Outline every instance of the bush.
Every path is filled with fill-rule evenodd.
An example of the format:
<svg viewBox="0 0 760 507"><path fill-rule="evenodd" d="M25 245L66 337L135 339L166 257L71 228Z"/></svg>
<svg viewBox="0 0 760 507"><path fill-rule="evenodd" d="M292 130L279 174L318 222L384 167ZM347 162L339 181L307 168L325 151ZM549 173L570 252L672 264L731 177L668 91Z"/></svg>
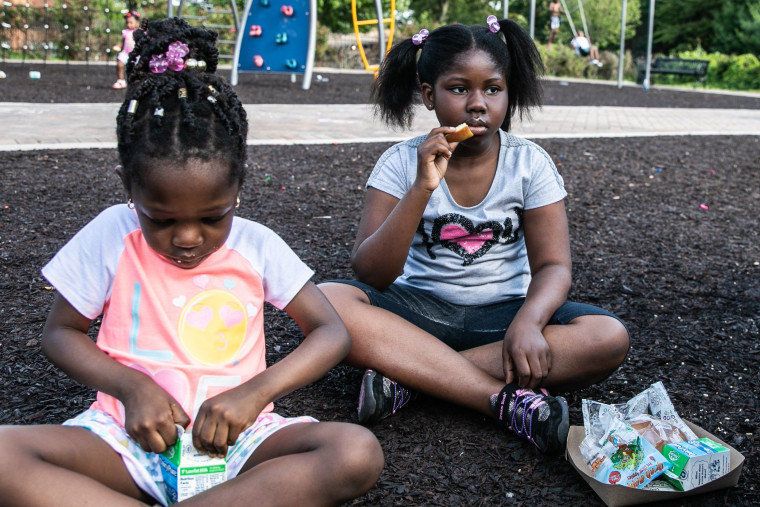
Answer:
<svg viewBox="0 0 760 507"><path fill-rule="evenodd" d="M676 57L686 59L701 59L710 61L705 85L709 88L735 90L760 90L760 62L754 54L734 55L727 55L720 53L707 53L699 46L696 50L679 52ZM683 77L673 76L663 76L657 75L657 82L664 84L685 84L686 82ZM688 84L694 84L692 79Z"/></svg>
<svg viewBox="0 0 760 507"><path fill-rule="evenodd" d="M725 87L738 90L760 90L760 62L756 56L752 54L745 54L732 57L726 70L721 76L721 82Z"/></svg>

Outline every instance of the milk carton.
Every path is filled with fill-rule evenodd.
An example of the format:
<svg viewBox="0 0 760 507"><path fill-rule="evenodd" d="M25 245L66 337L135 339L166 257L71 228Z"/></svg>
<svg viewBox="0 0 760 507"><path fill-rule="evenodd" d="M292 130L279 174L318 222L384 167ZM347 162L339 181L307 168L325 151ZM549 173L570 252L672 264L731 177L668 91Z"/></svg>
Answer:
<svg viewBox="0 0 760 507"><path fill-rule="evenodd" d="M227 467L225 458L213 458L201 453L193 446L191 433L180 431L178 441L160 456L161 470L166 489L167 497L170 503L179 502L224 482L227 478Z"/></svg>
<svg viewBox="0 0 760 507"><path fill-rule="evenodd" d="M703 485L721 477L730 471L730 450L707 437L685 442L671 443L664 446L662 453L673 465L670 471L665 472L664 477L675 487L680 491L687 491Z"/></svg>

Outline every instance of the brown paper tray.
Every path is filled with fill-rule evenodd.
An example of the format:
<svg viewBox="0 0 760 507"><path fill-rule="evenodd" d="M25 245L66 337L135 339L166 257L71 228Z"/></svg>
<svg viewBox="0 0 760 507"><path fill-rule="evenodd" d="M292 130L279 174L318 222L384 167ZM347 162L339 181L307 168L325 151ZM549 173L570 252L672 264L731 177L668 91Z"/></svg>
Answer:
<svg viewBox="0 0 760 507"><path fill-rule="evenodd" d="M571 426L568 436L566 454L566 458L597 494L606 505L611 507L632 505L670 500L678 500L685 497L704 493L737 485L744 461L743 455L720 439L692 423L685 421L698 437L704 437L712 439L730 450L730 458L731 468L729 473L718 479L691 490L683 492L650 491L603 483L596 480L586 465L578 447L585 436L583 426Z"/></svg>

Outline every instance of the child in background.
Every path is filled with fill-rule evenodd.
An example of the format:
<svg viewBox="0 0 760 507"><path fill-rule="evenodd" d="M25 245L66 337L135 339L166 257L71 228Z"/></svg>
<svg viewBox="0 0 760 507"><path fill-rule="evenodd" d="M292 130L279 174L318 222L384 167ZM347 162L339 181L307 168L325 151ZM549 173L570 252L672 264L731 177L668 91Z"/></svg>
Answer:
<svg viewBox="0 0 760 507"><path fill-rule="evenodd" d="M372 92L377 111L386 122L400 126L411 126L417 96L441 124L425 135L391 146L378 161L367 183L367 192L351 260L358 281L332 281L320 285L345 322L353 339L347 362L367 369L362 380L358 410L360 423L372 423L394 413L420 392L475 409L496 419L498 424L532 442L545 454L562 453L568 433L568 408L565 399L548 395L544 388L561 391L580 388L604 379L624 361L629 345L628 331L618 318L601 308L565 301L571 285L571 258L562 179L550 157L537 145L508 133L513 116L540 104L542 63L533 41L516 23L490 16L484 26L451 25L420 33L396 45L384 59ZM460 142L449 142L445 136L465 122L475 136Z"/></svg>
<svg viewBox="0 0 760 507"><path fill-rule="evenodd" d="M585 35L582 30L577 32L577 34L571 41L570 45L575 51L576 55L584 57L589 57L589 64L594 65L600 68L604 65L599 60L599 55L598 50Z"/></svg>
<svg viewBox="0 0 760 507"><path fill-rule="evenodd" d="M112 49L119 52L117 56L117 80L112 86L113 89L124 89L127 85L125 78L125 68L130 54L134 48L135 44L134 37L134 31L139 27L140 21L140 15L135 11L128 11L124 16L126 28L122 32L122 46L116 45Z"/></svg>
<svg viewBox="0 0 760 507"><path fill-rule="evenodd" d="M58 293L43 332L42 349L50 360L73 378L99 391L90 409L60 425L0 427L0 497L3 505L97 505L110 506L167 503L157 455L177 440L177 425L191 427L194 446L212 457L226 457L230 480L180 503L184 505L336 505L363 494L375 484L383 467L382 449L372 432L358 425L274 414L272 401L319 379L349 351L350 336L334 309L310 279L313 273L278 236L260 224L234 216L245 171L247 123L245 111L229 84L214 74L218 61L216 34L174 19L151 23L135 33L137 43L126 67L130 85L116 122L121 166L116 167L129 199L104 211L80 231L42 270ZM266 366L263 321L265 301L288 312L306 336L296 349L272 367ZM96 344L86 335L92 322L103 313Z"/></svg>
<svg viewBox="0 0 760 507"><path fill-rule="evenodd" d="M550 32L548 42L548 48L551 49L554 40L557 32L560 28L561 22L560 14L564 14L564 12L560 0L550 0L548 8L550 16Z"/></svg>

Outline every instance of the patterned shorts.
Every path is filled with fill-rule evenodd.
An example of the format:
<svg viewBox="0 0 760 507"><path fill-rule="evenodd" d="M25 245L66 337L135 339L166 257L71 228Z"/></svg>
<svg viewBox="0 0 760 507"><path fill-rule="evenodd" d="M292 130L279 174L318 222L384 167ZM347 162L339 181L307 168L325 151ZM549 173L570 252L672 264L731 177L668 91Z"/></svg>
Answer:
<svg viewBox="0 0 760 507"><path fill-rule="evenodd" d="M62 425L84 427L100 437L121 455L126 467L137 486L164 505L168 505L158 454L145 452L139 446L126 432L124 428L110 415L100 410L90 409L66 421ZM292 418L286 418L270 412L259 416L256 422L242 433L235 444L228 449L227 460L228 478L234 478L259 445L267 438L280 429L293 424L313 422L317 420L307 416Z"/></svg>

